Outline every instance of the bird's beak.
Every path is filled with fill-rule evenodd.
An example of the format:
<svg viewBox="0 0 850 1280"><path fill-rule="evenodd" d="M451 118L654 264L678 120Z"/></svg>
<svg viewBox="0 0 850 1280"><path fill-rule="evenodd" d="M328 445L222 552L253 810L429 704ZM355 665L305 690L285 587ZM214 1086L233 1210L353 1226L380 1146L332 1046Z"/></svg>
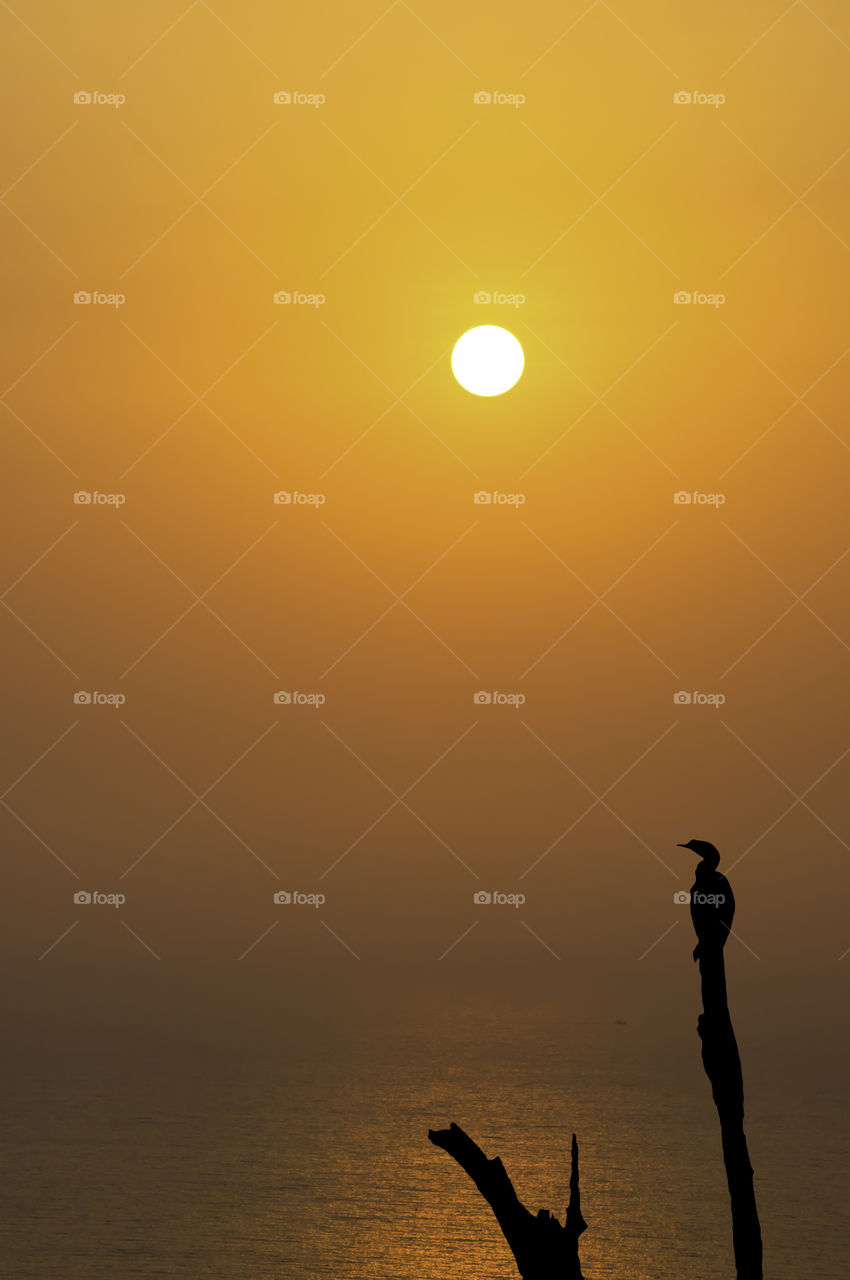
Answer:
<svg viewBox="0 0 850 1280"><path fill-rule="evenodd" d="M690 848L690 844L688 843L679 843L676 847Z"/></svg>

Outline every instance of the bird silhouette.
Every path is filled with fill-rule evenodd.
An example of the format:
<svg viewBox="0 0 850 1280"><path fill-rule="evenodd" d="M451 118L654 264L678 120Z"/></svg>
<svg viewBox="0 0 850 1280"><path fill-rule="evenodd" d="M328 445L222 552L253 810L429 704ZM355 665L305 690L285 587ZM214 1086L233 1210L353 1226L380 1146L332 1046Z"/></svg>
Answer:
<svg viewBox="0 0 850 1280"><path fill-rule="evenodd" d="M715 945L722 949L730 933L735 910L735 901L728 879L717 870L720 859L719 852L712 843L700 840L691 840L677 846L691 850L701 859L696 868L695 879L690 896L690 913L698 941L692 955L695 961L700 957L702 944Z"/></svg>

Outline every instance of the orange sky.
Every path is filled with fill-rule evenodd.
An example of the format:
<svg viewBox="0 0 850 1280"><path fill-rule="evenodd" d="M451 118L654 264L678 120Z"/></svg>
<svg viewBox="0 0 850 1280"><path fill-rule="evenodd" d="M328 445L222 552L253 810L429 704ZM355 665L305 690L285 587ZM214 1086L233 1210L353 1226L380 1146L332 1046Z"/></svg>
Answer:
<svg viewBox="0 0 850 1280"><path fill-rule="evenodd" d="M837 881L846 883L848 750L847 335L847 10L840 4L716 6L708 16L678 4L350 5L62 4L57 0L0 11L7 60L2 215L7 339L2 350L5 558L5 840L9 894L4 944L22 974L73 925L44 962L64 967L175 962L247 965L271 974L283 964L430 966L475 923L445 964L503 963L532 979L578 957L621 966L668 965L692 945L671 898L693 870L676 841L711 838L734 869L742 969L794 959L838 973L850 936ZM451 378L449 351L467 327L502 323L524 343L526 371L514 390L495 400L468 396ZM519 916L472 903L479 889L525 893ZM276 890L325 893L323 906L286 911L272 902ZM120 909L74 905L77 890L124 893ZM475 703L476 691L523 694L522 706ZM74 704L77 691L121 694L124 705ZM522 494L523 504L474 504L477 491ZM324 705L273 702L278 691L322 694ZM274 504L277 491L322 496L323 502ZM676 691L712 695L714 703L676 704ZM75 505L76 491L123 499ZM522 301L475 303L477 291ZM78 93L126 99L75 103ZM113 298L82 306L76 292ZM676 492L718 499L675 503ZM314 299L275 304L276 292Z"/></svg>

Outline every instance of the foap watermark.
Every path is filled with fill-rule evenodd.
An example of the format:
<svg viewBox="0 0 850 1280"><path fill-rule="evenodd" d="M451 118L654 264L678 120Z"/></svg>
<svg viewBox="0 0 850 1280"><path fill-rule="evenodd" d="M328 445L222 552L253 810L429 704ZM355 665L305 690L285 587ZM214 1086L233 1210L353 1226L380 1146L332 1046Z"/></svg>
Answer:
<svg viewBox="0 0 850 1280"><path fill-rule="evenodd" d="M708 293L697 290L691 291L680 290L674 293L672 302L676 305L710 306L716 309L725 304L727 299L724 293Z"/></svg>
<svg viewBox="0 0 850 1280"><path fill-rule="evenodd" d="M500 105L518 108L526 102L526 95L522 93L509 93L498 91L478 91L473 94L473 101L475 105Z"/></svg>
<svg viewBox="0 0 850 1280"><path fill-rule="evenodd" d="M518 708L526 703L526 695L522 693L509 693L497 691L489 691L479 690L473 694L474 705L503 705Z"/></svg>
<svg viewBox="0 0 850 1280"><path fill-rule="evenodd" d="M280 890L273 893L273 900L276 905L311 906L317 909L326 902L326 895L322 893L308 893L300 891L290 891Z"/></svg>
<svg viewBox="0 0 850 1280"><path fill-rule="evenodd" d="M107 893L100 891L91 891L79 890L73 893L74 905L105 905L120 908L126 901L126 896L122 893Z"/></svg>
<svg viewBox="0 0 850 1280"><path fill-rule="evenodd" d="M273 296L275 305L310 306L317 308L325 304L326 300L326 295L322 293L308 293L303 291L296 290L292 291L276 291Z"/></svg>
<svg viewBox="0 0 850 1280"><path fill-rule="evenodd" d="M273 101L275 105L285 105L308 106L317 109L325 104L327 96L323 93L309 93L298 90L291 91L277 91L273 93Z"/></svg>
<svg viewBox="0 0 850 1280"><path fill-rule="evenodd" d="M473 496L473 504L478 505L489 505L521 507L526 501L526 495L522 493L507 493L499 491L478 491Z"/></svg>
<svg viewBox="0 0 850 1280"><path fill-rule="evenodd" d="M93 291L79 290L74 293L73 298L74 305L92 305L111 306L117 309L126 303L126 296L122 293L109 293L97 290Z"/></svg>
<svg viewBox="0 0 850 1280"><path fill-rule="evenodd" d="M75 705L85 705L108 706L118 709L126 703L126 696L120 693L109 693L98 691L89 691L79 690L73 694L73 701Z"/></svg>
<svg viewBox="0 0 850 1280"><path fill-rule="evenodd" d="M673 701L676 706L693 705L713 706L718 709L726 703L726 696L722 693L704 693L697 691L690 691L679 690L673 696Z"/></svg>
<svg viewBox="0 0 850 1280"><path fill-rule="evenodd" d="M699 491L677 491L673 496L674 505L696 505L720 507L726 503L726 495L721 493L707 493Z"/></svg>
<svg viewBox="0 0 850 1280"><path fill-rule="evenodd" d="M127 97L122 93L106 93L102 91L78 91L73 94L74 105L107 105L117 109L124 105Z"/></svg>
<svg viewBox="0 0 850 1280"><path fill-rule="evenodd" d="M310 706L318 708L324 705L326 701L326 695L318 692L288 691L279 690L273 694L273 704L278 705L287 705Z"/></svg>
<svg viewBox="0 0 850 1280"><path fill-rule="evenodd" d="M481 290L474 293L473 302L477 305L495 305L519 307L525 304L527 296L521 293L509 293L497 291L492 292Z"/></svg>
<svg viewBox="0 0 850 1280"><path fill-rule="evenodd" d="M726 899L725 895L721 893L707 893L697 890L692 892L682 890L674 892L673 898L674 904L683 905L696 904L694 905L717 906L722 905Z"/></svg>
<svg viewBox="0 0 850 1280"><path fill-rule="evenodd" d="M710 106L717 109L727 101L724 93L708 93L700 91L678 91L673 94L673 102L677 105L687 105Z"/></svg>
<svg viewBox="0 0 850 1280"><path fill-rule="evenodd" d="M526 896L521 893L509 893L498 891L479 890L473 894L473 901L475 905L486 905L509 906L517 909L526 902Z"/></svg>
<svg viewBox="0 0 850 1280"><path fill-rule="evenodd" d="M127 496L122 493L107 493L95 490L96 491L76 491L73 496L74 505L107 505L117 507L124 505Z"/></svg>
<svg viewBox="0 0 850 1280"><path fill-rule="evenodd" d="M274 505L312 506L317 508L324 505L326 500L326 495L322 493L305 493L298 491L277 491L273 497Z"/></svg>

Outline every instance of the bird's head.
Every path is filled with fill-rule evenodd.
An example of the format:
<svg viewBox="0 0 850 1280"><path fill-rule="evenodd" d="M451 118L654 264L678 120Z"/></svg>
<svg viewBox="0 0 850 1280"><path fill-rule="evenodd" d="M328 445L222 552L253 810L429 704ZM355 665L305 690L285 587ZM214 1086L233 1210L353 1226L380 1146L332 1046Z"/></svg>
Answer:
<svg viewBox="0 0 850 1280"><path fill-rule="evenodd" d="M688 849L697 854L704 864L712 869L716 869L719 864L720 858L718 850L710 842L694 839L686 843L676 846Z"/></svg>

